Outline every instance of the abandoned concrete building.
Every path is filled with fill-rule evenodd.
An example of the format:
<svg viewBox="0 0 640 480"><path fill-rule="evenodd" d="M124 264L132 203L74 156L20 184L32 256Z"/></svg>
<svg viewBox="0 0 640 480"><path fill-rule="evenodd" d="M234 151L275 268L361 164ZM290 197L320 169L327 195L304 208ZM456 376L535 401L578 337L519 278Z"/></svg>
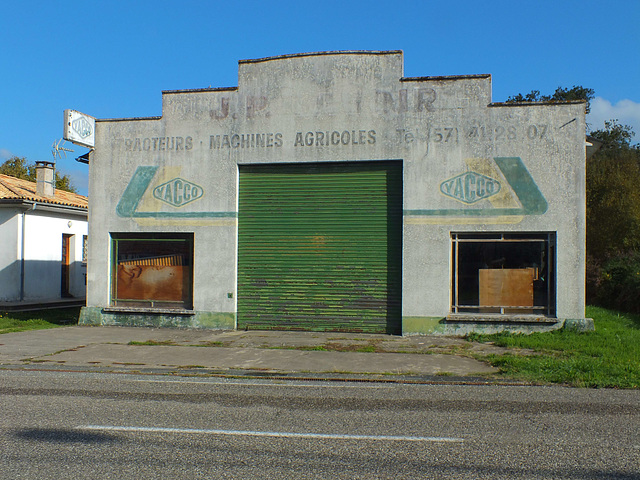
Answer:
<svg viewBox="0 0 640 480"><path fill-rule="evenodd" d="M238 87L162 91L162 116L96 120L95 150L90 154L90 220L87 305L80 316L83 324L163 326L224 329L296 329L404 334L462 334L476 330L534 331L585 323L585 104L581 102L526 104L491 103L491 75L404 77L402 51L344 51L298 54L239 61Z"/></svg>

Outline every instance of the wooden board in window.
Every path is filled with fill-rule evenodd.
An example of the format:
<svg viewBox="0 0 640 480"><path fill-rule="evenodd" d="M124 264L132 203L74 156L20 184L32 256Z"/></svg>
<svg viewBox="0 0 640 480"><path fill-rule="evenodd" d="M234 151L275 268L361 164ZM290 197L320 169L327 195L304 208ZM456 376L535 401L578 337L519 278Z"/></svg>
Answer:
<svg viewBox="0 0 640 480"><path fill-rule="evenodd" d="M481 307L533 307L534 303L533 283L536 277L536 268L523 268L521 269L479 269L479 302ZM504 310L504 313L532 313L531 309L511 309L509 310Z"/></svg>

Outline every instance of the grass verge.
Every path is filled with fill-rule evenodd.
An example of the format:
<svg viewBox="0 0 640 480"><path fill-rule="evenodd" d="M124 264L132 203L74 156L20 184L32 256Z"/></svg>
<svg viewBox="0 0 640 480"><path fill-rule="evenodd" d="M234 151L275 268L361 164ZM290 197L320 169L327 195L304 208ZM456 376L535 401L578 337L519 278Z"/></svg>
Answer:
<svg viewBox="0 0 640 480"><path fill-rule="evenodd" d="M596 307L588 307L586 313L588 317L594 318L595 331L581 333L565 330L527 335L506 334L484 335L469 335L468 340L479 342L491 342L500 347L531 349L536 353L532 355L502 354L492 354L481 357L500 369L500 377L527 381L540 384L563 384L579 387L604 388L640 388L640 315L622 314L614 311Z"/></svg>
<svg viewBox="0 0 640 480"><path fill-rule="evenodd" d="M62 309L53 309L23 312L0 312L0 334L7 333L41 329L45 329L77 324L80 312L80 307L71 307Z"/></svg>

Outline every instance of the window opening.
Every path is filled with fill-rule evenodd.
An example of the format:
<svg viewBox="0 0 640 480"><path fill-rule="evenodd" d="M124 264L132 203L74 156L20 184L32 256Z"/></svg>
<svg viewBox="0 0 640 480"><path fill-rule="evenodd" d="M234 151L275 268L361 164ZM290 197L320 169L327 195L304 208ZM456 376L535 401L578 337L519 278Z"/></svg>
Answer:
<svg viewBox="0 0 640 480"><path fill-rule="evenodd" d="M193 262L193 234L159 234L112 234L112 305L145 308L192 309Z"/></svg>
<svg viewBox="0 0 640 480"><path fill-rule="evenodd" d="M88 237L87 235L83 235L82 254L82 263L85 264L87 263L88 253Z"/></svg>
<svg viewBox="0 0 640 480"><path fill-rule="evenodd" d="M555 316L555 233L530 234L492 233L484 234L462 233L452 233L452 313L531 314Z"/></svg>
<svg viewBox="0 0 640 480"><path fill-rule="evenodd" d="M70 234L62 234L61 268L61 297L71 297L70 288L70 280L72 259L71 244L71 238L74 236Z"/></svg>

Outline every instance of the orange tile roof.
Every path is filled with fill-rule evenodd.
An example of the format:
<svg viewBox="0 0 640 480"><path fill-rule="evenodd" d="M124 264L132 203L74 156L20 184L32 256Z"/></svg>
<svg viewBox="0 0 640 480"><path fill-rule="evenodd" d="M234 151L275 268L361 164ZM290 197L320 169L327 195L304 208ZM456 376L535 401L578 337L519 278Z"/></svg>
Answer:
<svg viewBox="0 0 640 480"><path fill-rule="evenodd" d="M53 197L40 196L36 194L36 183L26 180L19 179L8 175L0 174L0 204L4 200L21 200L68 206L79 208L88 208L88 197L77 194L57 189L56 189Z"/></svg>

